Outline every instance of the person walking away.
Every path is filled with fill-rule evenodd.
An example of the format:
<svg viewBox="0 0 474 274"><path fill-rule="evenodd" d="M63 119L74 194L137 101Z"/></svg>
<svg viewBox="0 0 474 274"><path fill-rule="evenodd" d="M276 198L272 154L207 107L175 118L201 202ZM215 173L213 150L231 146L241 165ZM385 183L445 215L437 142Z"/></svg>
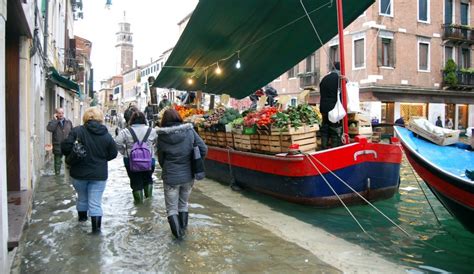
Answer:
<svg viewBox="0 0 474 274"><path fill-rule="evenodd" d="M158 112L159 112L165 108L171 105L171 103L168 99L166 94L162 96L162 99L159 103L158 108Z"/></svg>
<svg viewBox="0 0 474 274"><path fill-rule="evenodd" d="M438 116L436 121L435 125L439 127L443 127L443 124L440 116Z"/></svg>
<svg viewBox="0 0 474 274"><path fill-rule="evenodd" d="M158 136L157 149L159 163L162 168L162 178L164 185L164 191L167 217L172 233L176 238L180 239L184 236L188 221L188 202L194 182L191 166L191 161L193 153L193 147L198 146L203 159L207 152L207 147L200 137L194 130L192 124L187 123L183 124L180 116L176 110L169 109L164 112L161 122L161 127L157 131Z"/></svg>
<svg viewBox="0 0 474 274"><path fill-rule="evenodd" d="M52 133L52 137L54 160L54 167L55 175L59 175L61 168L63 159L63 155L61 151L61 143L68 135L73 127L72 122L64 117L64 110L61 108L57 108L53 116L54 118L49 122L47 126L47 130Z"/></svg>
<svg viewBox="0 0 474 274"><path fill-rule="evenodd" d="M147 108L146 106L144 112L144 113L150 127L153 127L154 118L153 114L154 115L153 107L151 103L152 102L148 102Z"/></svg>
<svg viewBox="0 0 474 274"><path fill-rule="evenodd" d="M333 148L342 145L341 137L342 139L342 126L341 122L333 123L329 121L328 114L335 106L337 101L338 92L340 80L340 62L334 62L333 69L330 73L323 77L320 84L320 111L322 115L322 125L320 130L321 136L321 145L323 150L329 148L329 139Z"/></svg>
<svg viewBox="0 0 474 274"><path fill-rule="evenodd" d="M139 111L131 115L129 127L121 130L115 140L119 152L124 156L123 160L129 179L135 204L139 204L143 203L144 197L148 198L152 197L153 183L152 175L155 168L155 161L153 154L154 148L156 144L156 130L146 125L146 119L144 113ZM149 166L145 164L146 168L135 167L134 162L136 155L141 155L141 151L137 150L138 146L137 142L141 143L143 149L148 149L148 151L142 151L144 156L140 159L147 159L150 161Z"/></svg>
<svg viewBox="0 0 474 274"><path fill-rule="evenodd" d="M131 117L134 112L138 112L139 110L134 104L130 103L127 109L126 109L124 113L124 117L126 124L127 126Z"/></svg>
<svg viewBox="0 0 474 274"><path fill-rule="evenodd" d="M82 222L87 220L87 215L91 216L92 230L93 233L100 232L103 213L102 206L102 197L108 177L108 162L116 157L118 152L114 141L103 122L104 116L101 110L95 107L85 109L83 117L83 125L73 128L67 138L62 142L61 147L63 154L68 155L72 152L74 143L77 140L82 143L86 151L86 157L77 163L70 166L70 174L73 185L77 193L77 201L76 208L78 212L78 220Z"/></svg>

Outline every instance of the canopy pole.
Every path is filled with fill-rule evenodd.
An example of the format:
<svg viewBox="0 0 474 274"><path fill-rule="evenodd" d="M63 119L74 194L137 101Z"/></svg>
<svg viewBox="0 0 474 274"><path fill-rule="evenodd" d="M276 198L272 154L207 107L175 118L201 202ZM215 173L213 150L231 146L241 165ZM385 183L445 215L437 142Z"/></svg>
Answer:
<svg viewBox="0 0 474 274"><path fill-rule="evenodd" d="M346 85L346 81L344 51L344 36L343 15L342 0L337 0L337 14L338 32L339 44L340 66L340 70L342 79L340 79L342 88L341 93L342 91L342 101L345 111L346 109L346 114L343 119L343 140L345 144L349 144L348 126L347 103Z"/></svg>

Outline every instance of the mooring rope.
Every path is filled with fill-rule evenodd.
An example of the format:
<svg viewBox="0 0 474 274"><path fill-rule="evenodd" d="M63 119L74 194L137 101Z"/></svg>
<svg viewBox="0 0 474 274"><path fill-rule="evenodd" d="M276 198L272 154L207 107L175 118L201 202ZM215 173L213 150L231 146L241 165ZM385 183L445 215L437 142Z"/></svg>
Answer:
<svg viewBox="0 0 474 274"><path fill-rule="evenodd" d="M383 216L406 235L409 237L413 237L406 231L392 220L376 207L369 201L354 189L342 179L333 172L320 161L313 156L307 153L303 153L308 157L312 158L313 159L330 173L347 187L351 190L363 200ZM315 166L313 162L310 159L311 165Z"/></svg>

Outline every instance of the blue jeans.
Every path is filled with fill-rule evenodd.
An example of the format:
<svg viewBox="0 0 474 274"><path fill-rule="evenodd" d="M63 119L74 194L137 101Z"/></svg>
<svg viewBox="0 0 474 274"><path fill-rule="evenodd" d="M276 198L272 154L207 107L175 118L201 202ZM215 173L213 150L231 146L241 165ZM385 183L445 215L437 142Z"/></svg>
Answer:
<svg viewBox="0 0 474 274"><path fill-rule="evenodd" d="M188 183L179 185L172 185L164 184L164 192L167 216L177 215L179 211L180 212L188 212L188 203L189 197L191 193L194 181Z"/></svg>
<svg viewBox="0 0 474 274"><path fill-rule="evenodd" d="M102 205L102 196L106 185L106 181L97 181L79 180L71 178L74 187L77 193L77 200L76 209L79 211L88 211L90 216L103 216Z"/></svg>

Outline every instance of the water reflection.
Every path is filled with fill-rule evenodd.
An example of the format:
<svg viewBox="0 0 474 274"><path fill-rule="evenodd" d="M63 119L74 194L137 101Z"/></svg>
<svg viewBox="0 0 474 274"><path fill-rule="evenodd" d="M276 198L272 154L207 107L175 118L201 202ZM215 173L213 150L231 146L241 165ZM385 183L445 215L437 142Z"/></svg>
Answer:
<svg viewBox="0 0 474 274"><path fill-rule="evenodd" d="M30 225L26 229L12 269L12 273L25 273L38 272L51 273L145 272L267 272L286 273L295 271L309 273L333 273L339 271L323 263L309 252L291 243L284 241L228 208L211 200L197 190L191 195L190 220L186 239L178 242L172 237L166 217L162 187L161 183L155 184L154 196L142 205L134 206L130 186L120 158L110 162L109 178L103 200L104 215L101 235L90 234L90 221L78 224L75 203L74 190L66 177L45 176L38 182ZM155 182L159 180L155 175Z"/></svg>

